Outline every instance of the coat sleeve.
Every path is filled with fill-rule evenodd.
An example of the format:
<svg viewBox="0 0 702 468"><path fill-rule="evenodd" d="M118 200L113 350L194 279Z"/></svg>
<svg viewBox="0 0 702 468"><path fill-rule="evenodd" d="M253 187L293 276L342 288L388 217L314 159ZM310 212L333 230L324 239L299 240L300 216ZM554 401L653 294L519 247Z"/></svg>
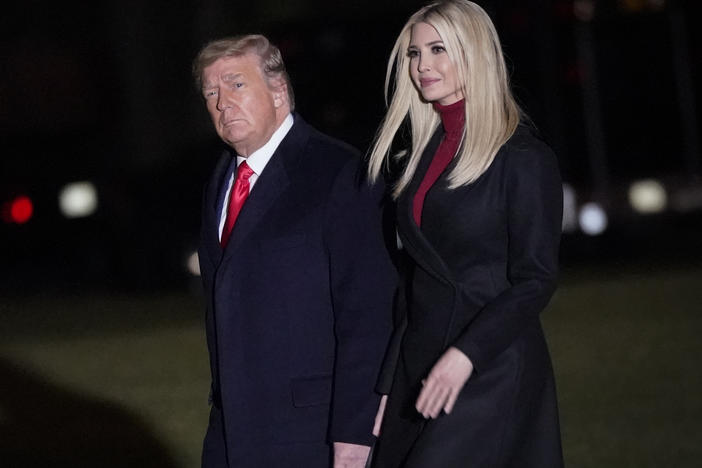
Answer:
<svg viewBox="0 0 702 468"><path fill-rule="evenodd" d="M354 158L337 176L328 204L325 231L325 241L329 257L332 301L335 321L336 355L334 369L333 395L329 436L332 441L368 445L373 443L372 429L380 398L374 388L390 333L392 300L396 279L396 273L383 237L381 205L382 187L372 187L365 181L360 180L359 158Z"/></svg>
<svg viewBox="0 0 702 468"><path fill-rule="evenodd" d="M378 381L376 387L376 391L381 394L389 394L391 389L399 357L402 339L405 333L408 323L406 310L407 310L406 290L404 286L405 282L404 276L407 268L407 256L405 252L401 250L398 254L398 259L397 266L399 275L398 282L398 286L395 293L393 308L393 329L379 375Z"/></svg>
<svg viewBox="0 0 702 468"><path fill-rule="evenodd" d="M562 186L556 158L549 148L540 142L535 142L524 148L507 147L504 184L508 240L507 277L510 286L484 307L453 344L469 357L478 372L513 343L524 329L538 321L539 313L545 308L555 289L558 265L558 256L562 219Z"/></svg>

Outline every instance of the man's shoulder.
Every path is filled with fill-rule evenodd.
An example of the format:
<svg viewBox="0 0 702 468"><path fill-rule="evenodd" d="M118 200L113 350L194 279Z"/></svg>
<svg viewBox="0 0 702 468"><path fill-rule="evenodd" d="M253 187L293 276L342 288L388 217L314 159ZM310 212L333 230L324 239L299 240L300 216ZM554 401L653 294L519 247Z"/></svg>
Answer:
<svg viewBox="0 0 702 468"><path fill-rule="evenodd" d="M295 163L290 165L290 175L296 178L313 179L322 185L356 188L365 180L365 161L360 151L348 143L323 132L306 122L296 114L295 119L295 125L291 131L291 136L297 151L298 157L294 159Z"/></svg>
<svg viewBox="0 0 702 468"><path fill-rule="evenodd" d="M341 160L347 160L351 158L360 158L360 151L350 144L337 138L331 136L309 125L308 125L310 133L307 150L310 152L316 152L323 153L329 157L339 158Z"/></svg>

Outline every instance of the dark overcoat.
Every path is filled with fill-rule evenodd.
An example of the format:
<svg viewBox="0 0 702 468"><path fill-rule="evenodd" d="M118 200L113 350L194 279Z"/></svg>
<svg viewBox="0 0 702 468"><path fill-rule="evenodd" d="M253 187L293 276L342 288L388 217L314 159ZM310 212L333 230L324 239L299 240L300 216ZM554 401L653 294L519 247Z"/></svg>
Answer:
<svg viewBox="0 0 702 468"><path fill-rule="evenodd" d="M203 451L203 466L208 468L239 467L299 467L324 468L330 466L330 442L335 441L372 445L371 431L379 400L374 388L391 329L391 302L397 276L381 233L380 199L382 192L361 180L360 155L350 147L319 133L295 114L295 123L261 173L240 213L226 249L220 248L218 229L224 189L235 165L229 150L223 155L205 189L199 255L206 302L206 329L212 376L211 413Z"/></svg>
<svg viewBox="0 0 702 468"><path fill-rule="evenodd" d="M397 214L398 228L406 258L391 347L379 383L379 390L390 395L379 441L375 449L374 467L439 468L478 467L551 468L563 466L554 377L539 317L555 289L562 214L562 186L555 156L528 128L521 126L497 154L489 168L473 184L449 190L447 176L453 166L453 162L426 195L420 230L412 217L412 200L443 135L438 129L422 157L413 180L398 201ZM459 395L453 411L434 420L424 420L414 407L423 380L439 357L452 345L466 354L474 365L474 371Z"/></svg>

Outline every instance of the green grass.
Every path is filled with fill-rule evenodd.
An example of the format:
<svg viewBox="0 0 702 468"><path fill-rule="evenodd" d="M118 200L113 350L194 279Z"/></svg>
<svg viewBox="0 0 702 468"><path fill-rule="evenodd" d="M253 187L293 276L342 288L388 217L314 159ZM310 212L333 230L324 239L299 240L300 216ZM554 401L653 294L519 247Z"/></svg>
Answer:
<svg viewBox="0 0 702 468"><path fill-rule="evenodd" d="M566 462L570 468L589 467L696 467L702 454L702 369L700 362L702 348L702 271L673 271L652 273L595 274L566 282L558 291L544 317L544 324L548 335L557 376Z"/></svg>
<svg viewBox="0 0 702 468"><path fill-rule="evenodd" d="M4 299L0 310L0 466L112 466L188 468L199 466L200 447L206 424L209 377L200 300L187 293L165 295L83 296ZM565 458L567 467L694 467L702 456L702 339L702 270L689 269L652 272L568 272L543 318L550 344L558 384Z"/></svg>
<svg viewBox="0 0 702 468"><path fill-rule="evenodd" d="M47 466L42 463L48 459L62 466L119 466L197 467L208 414L209 371L199 302L187 295L173 295L165 297L83 297L18 301L3 306L16 332L3 337L0 346L0 381L3 386L9 380L20 381L8 397L0 398L0 460L14 459L17 465L0 462L0 466ZM66 453L66 447L42 447L45 443L24 420L29 409L10 419L1 415L13 412L2 399L8 399L16 405L33 404L33 400L50 400L57 406L67 405L75 409L75 419L56 408L38 408L36 417L40 425L48 412L48 423L72 434L64 443L76 445L75 452ZM27 435L23 438L15 437L15 447L7 447L2 435L16 430ZM45 452L34 462L19 461L38 450ZM38 397L24 399L27 388ZM94 447L85 447L85 440Z"/></svg>

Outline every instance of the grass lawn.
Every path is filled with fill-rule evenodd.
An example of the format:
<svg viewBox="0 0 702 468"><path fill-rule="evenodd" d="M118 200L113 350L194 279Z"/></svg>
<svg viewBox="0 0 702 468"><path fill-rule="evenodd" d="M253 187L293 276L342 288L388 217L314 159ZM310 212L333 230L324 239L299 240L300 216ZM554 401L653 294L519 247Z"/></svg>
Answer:
<svg viewBox="0 0 702 468"><path fill-rule="evenodd" d="M166 296L42 298L18 301L3 305L2 316L9 315L12 331L4 326L0 346L0 386L9 388L0 389L0 466L145 467L197 467L208 414L209 372L199 301L186 293Z"/></svg>
<svg viewBox="0 0 702 468"><path fill-rule="evenodd" d="M209 374L199 298L185 292L162 295L84 295L68 297L53 295L3 299L0 306L0 467L70 466L191 468L199 466L199 452L207 420ZM702 270L690 268L666 271L602 271L565 273L561 286L543 317L550 344L558 381L566 466L571 467L697 467L702 456L702 339Z"/></svg>
<svg viewBox="0 0 702 468"><path fill-rule="evenodd" d="M570 468L589 467L635 468L658 467L697 467L702 456L702 317L702 269L648 273L628 273L602 272L566 279L544 316L544 323L549 340L557 376L566 462Z"/></svg>

